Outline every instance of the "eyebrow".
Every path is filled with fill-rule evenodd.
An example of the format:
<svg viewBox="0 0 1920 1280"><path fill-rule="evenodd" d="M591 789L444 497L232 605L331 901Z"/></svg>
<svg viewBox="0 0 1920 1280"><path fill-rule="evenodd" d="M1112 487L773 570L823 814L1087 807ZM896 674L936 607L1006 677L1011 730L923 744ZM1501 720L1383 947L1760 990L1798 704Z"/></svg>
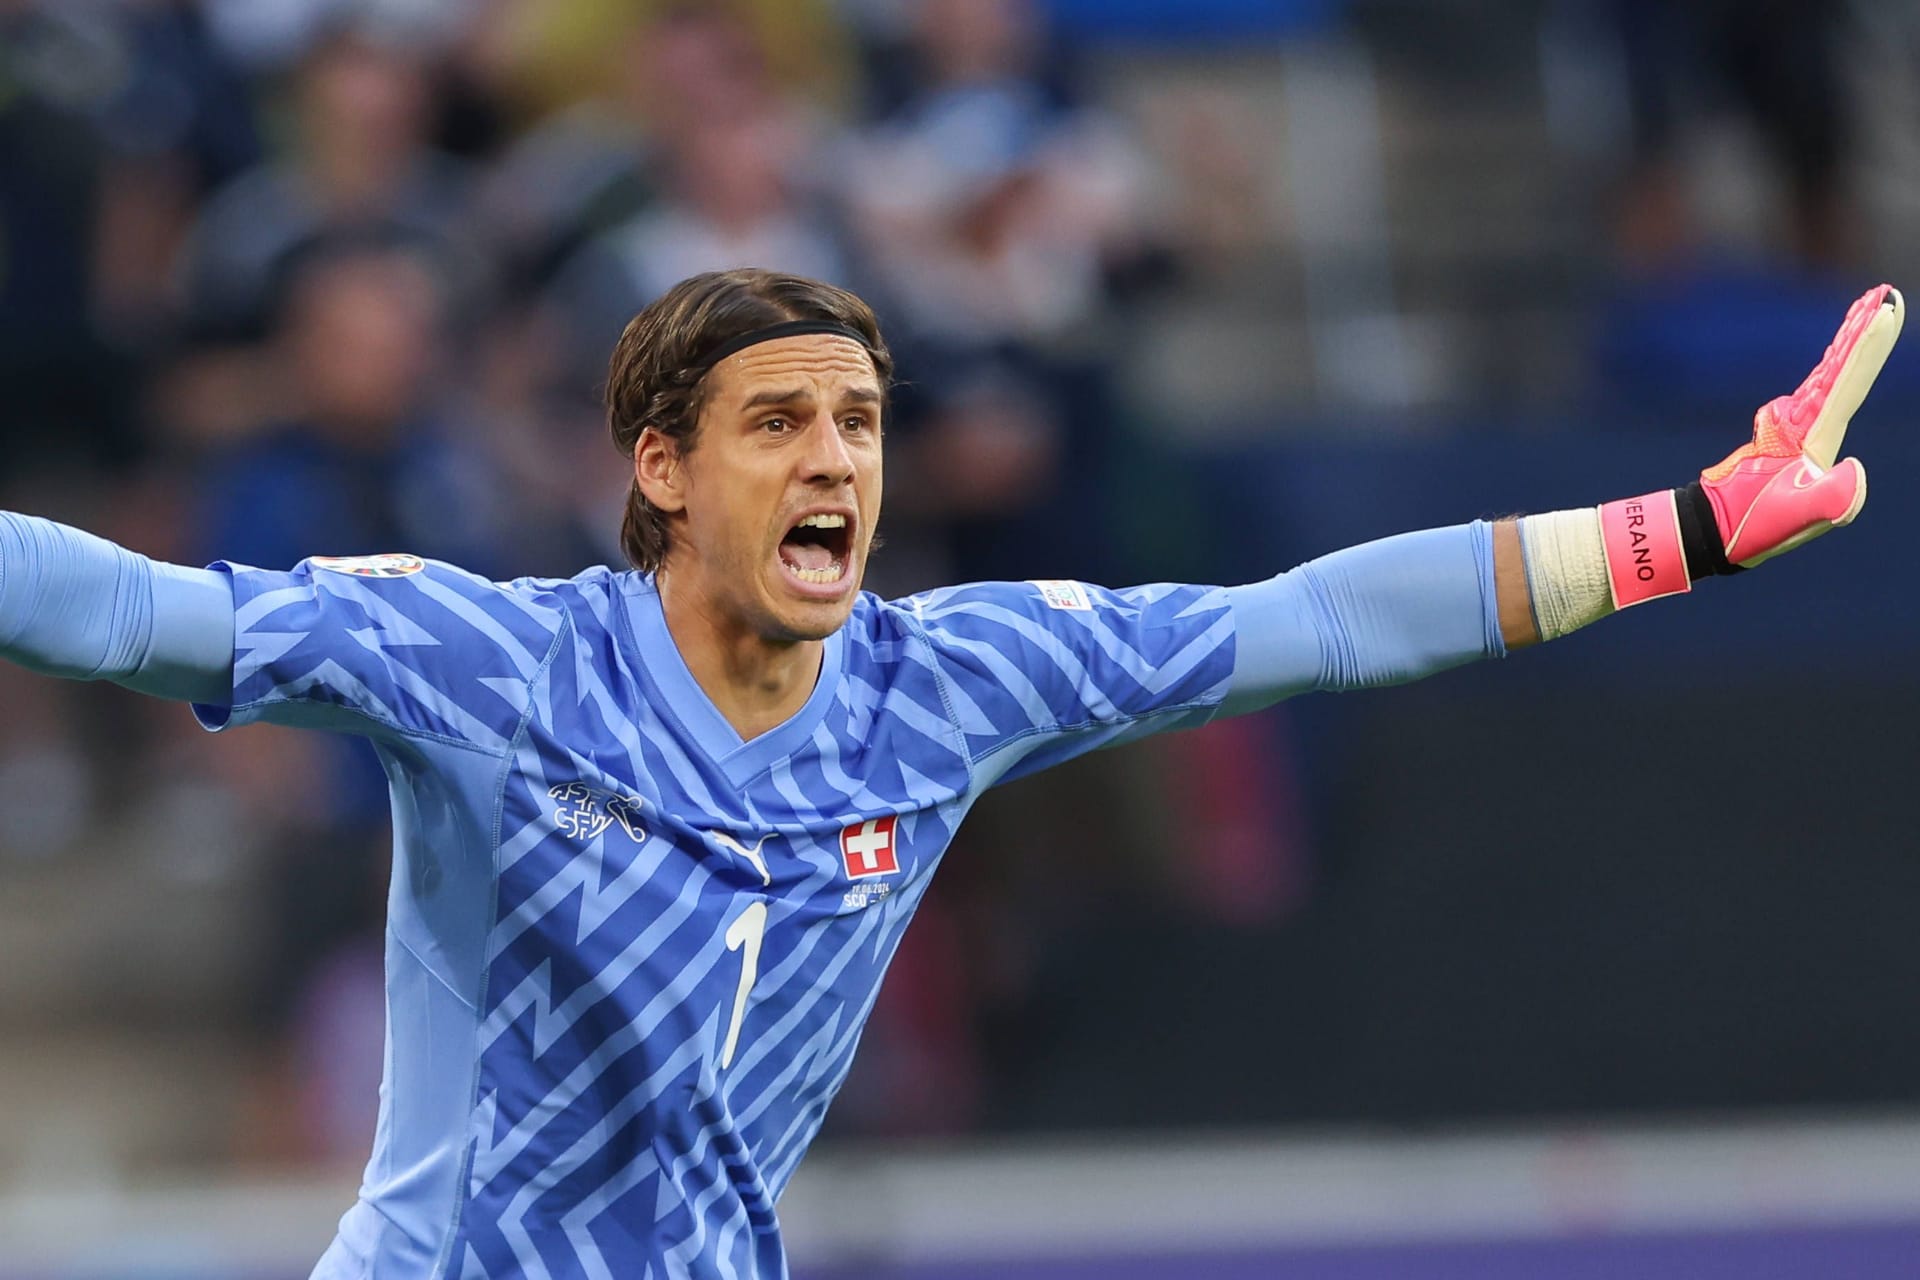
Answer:
<svg viewBox="0 0 1920 1280"><path fill-rule="evenodd" d="M764 407L789 405L812 400L812 394L803 388L789 388L763 391L748 398L742 406L743 413ZM863 405L879 405L883 400L878 390L869 386L860 386L851 389L845 393L843 400L848 403Z"/></svg>

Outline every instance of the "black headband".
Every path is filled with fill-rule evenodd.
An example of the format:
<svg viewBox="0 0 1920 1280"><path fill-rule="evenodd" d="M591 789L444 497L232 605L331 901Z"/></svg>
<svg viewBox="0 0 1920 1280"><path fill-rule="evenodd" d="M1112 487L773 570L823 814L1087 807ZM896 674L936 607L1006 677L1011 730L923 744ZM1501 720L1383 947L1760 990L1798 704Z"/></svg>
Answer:
<svg viewBox="0 0 1920 1280"><path fill-rule="evenodd" d="M849 325L830 320L800 319L778 323L744 333L722 344L702 360L702 366L709 369L728 357L752 346L783 338L812 334L825 334L847 337L859 343L863 349L868 349L868 340L860 331Z"/></svg>

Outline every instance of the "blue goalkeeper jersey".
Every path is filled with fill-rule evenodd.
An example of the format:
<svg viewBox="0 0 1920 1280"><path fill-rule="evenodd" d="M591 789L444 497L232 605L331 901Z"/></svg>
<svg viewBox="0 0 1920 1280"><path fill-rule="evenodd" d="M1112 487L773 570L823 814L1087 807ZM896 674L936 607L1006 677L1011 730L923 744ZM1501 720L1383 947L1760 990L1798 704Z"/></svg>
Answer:
<svg viewBox="0 0 1920 1280"><path fill-rule="evenodd" d="M1231 607L1220 588L1166 585L1111 592L1068 582L975 584L890 602L863 594L846 626L826 641L822 673L804 709L778 728L744 743L698 687L670 637L651 577L596 569L569 581L488 582L438 563L387 556L305 562L289 573L230 566L237 613L232 711L199 709L210 727L259 721L360 733L373 740L390 782L396 841L386 945L388 1035L379 1124L361 1193L315 1273L316 1278L758 1278L787 1274L774 1208L844 1078L885 969L958 823L983 788L1101 746L1209 718L1227 690L1235 656Z"/></svg>

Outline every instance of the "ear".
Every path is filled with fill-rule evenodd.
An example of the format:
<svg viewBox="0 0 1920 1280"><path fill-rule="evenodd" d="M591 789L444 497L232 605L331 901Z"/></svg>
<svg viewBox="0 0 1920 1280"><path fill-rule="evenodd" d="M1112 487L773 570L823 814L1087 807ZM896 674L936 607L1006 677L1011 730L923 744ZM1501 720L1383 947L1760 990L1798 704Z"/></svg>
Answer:
<svg viewBox="0 0 1920 1280"><path fill-rule="evenodd" d="M642 494L653 507L665 513L675 513L685 509L684 474L678 449L673 441L650 426L642 430L635 447L634 458L635 481Z"/></svg>

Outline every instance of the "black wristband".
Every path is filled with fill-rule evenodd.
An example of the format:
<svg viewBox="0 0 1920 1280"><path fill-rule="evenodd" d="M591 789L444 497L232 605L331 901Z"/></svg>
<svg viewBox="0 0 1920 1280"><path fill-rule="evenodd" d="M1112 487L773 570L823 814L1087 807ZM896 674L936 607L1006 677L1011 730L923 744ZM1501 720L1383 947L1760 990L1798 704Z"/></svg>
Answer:
<svg viewBox="0 0 1920 1280"><path fill-rule="evenodd" d="M1745 571L1727 560L1712 505L1698 480L1683 488L1674 490L1674 494L1683 551L1689 579L1695 582L1706 576L1726 575Z"/></svg>

